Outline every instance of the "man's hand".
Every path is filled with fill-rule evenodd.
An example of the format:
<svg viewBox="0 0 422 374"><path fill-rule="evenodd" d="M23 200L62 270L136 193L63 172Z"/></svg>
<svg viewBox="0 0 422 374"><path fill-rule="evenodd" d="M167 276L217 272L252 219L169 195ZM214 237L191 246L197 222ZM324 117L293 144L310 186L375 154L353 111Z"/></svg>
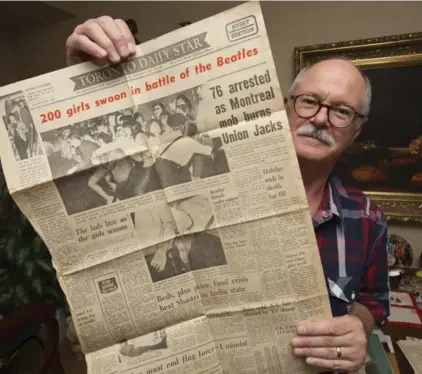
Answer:
<svg viewBox="0 0 422 374"><path fill-rule="evenodd" d="M367 351L367 340L363 324L357 317L349 315L339 317L335 317L330 319L304 323L297 327L297 336L292 340L293 350L296 355L302 357L306 357L306 363L310 365L319 367L328 370L347 372L359 369L365 360ZM336 348L340 347L341 356Z"/></svg>
<svg viewBox="0 0 422 374"><path fill-rule="evenodd" d="M118 19L113 19L108 16L103 16L96 19L91 19L77 26L69 37L66 42L66 51L67 63L69 66L89 60L93 58L102 59L107 59L113 63L117 63L126 58L136 53L134 39L125 21Z"/></svg>

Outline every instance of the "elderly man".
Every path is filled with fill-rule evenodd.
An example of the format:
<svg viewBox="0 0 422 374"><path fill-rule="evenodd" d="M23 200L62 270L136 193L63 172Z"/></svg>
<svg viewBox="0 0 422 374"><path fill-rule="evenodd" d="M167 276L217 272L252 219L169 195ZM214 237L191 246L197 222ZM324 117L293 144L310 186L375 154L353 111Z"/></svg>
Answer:
<svg viewBox="0 0 422 374"><path fill-rule="evenodd" d="M389 312L389 289L387 255L387 227L382 212L358 190L345 188L330 174L337 160L348 146L357 138L369 113L371 97L371 83L348 61L332 59L321 62L302 71L295 80L286 99L286 108L297 153L329 291L334 319L298 326L298 336L293 339L294 352L298 355L307 357L307 363L324 368L345 371L357 369L364 361L366 349L366 336L374 327L384 325Z"/></svg>
<svg viewBox="0 0 422 374"><path fill-rule="evenodd" d="M361 367L366 356L367 336L374 327L385 325L389 312L389 289L386 242L387 230L385 219L379 209L359 191L345 188L331 174L336 161L347 147L357 138L368 115L371 97L370 83L351 62L337 59L331 59L319 63L301 72L296 79L286 99L285 104L298 157L329 291L333 318L299 324L296 335L292 342L294 353L299 356L306 357L307 364L318 367L322 371L353 371ZM101 16L78 26L67 42L67 58L69 63L81 62L88 55L98 58L107 58L113 62L117 62L134 52L134 40L124 21Z"/></svg>

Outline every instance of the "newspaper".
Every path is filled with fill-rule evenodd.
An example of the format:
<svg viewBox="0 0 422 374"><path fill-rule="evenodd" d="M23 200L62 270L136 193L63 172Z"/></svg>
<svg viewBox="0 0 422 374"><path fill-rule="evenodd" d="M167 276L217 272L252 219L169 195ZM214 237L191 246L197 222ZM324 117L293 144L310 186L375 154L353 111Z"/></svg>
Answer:
<svg viewBox="0 0 422 374"><path fill-rule="evenodd" d="M104 65L88 62L6 86L0 89L2 123L0 127L1 157L10 193L48 247L62 287L67 297L78 336L91 374L124 373L138 374L165 373L308 373L315 371L293 355L290 342L299 321L331 316L328 295L304 189L263 18L259 2L249 2L138 46L136 56L118 65Z"/></svg>
<svg viewBox="0 0 422 374"><path fill-rule="evenodd" d="M406 340L397 340L397 344L400 348L414 370L415 374L422 374L422 345L421 341L415 338L411 338L407 337Z"/></svg>

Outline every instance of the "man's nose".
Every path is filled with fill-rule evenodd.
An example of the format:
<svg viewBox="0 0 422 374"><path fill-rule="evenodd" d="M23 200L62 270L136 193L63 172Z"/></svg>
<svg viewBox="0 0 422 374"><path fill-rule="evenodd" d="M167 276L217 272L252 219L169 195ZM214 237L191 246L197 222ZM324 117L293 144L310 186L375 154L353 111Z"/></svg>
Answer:
<svg viewBox="0 0 422 374"><path fill-rule="evenodd" d="M329 123L328 118L328 108L324 107L321 107L319 111L315 114L315 116L311 118L312 121L314 125L319 126L327 127Z"/></svg>

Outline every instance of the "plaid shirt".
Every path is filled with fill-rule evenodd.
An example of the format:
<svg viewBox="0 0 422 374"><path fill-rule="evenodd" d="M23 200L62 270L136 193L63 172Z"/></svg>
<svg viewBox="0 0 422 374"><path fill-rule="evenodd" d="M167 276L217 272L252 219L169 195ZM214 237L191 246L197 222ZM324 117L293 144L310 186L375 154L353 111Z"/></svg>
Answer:
<svg viewBox="0 0 422 374"><path fill-rule="evenodd" d="M387 225L383 214L375 204L359 190L344 188L337 178L332 177L327 184L319 210L313 222L330 298L330 302L333 316L341 316L347 313L351 304L355 302L362 304L374 315L376 326L381 327L386 324L389 313L389 283L387 253Z"/></svg>

